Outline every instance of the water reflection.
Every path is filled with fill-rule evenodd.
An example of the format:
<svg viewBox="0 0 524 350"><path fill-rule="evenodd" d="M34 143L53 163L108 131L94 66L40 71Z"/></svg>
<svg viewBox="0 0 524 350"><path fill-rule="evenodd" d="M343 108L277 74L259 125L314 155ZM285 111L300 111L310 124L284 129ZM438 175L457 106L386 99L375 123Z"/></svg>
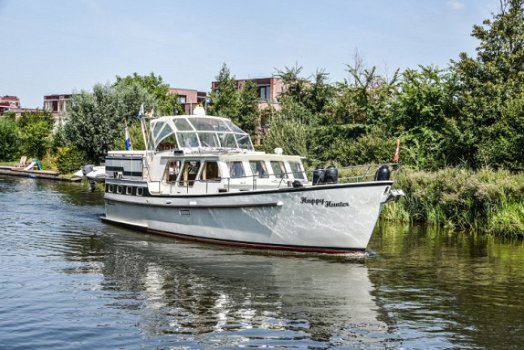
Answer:
<svg viewBox="0 0 524 350"><path fill-rule="evenodd" d="M253 254L237 249L228 249L182 242L137 234L112 227L107 236L87 239L83 237L69 237L68 245L76 248L68 254L72 257L81 256L90 263L94 257L100 257L100 271L104 276L103 286L105 290L122 292L125 297L114 301L108 306L115 308L140 310L139 326L149 336L177 335L177 339L189 339L193 341L204 338L237 343L268 341L276 343L299 340L335 344L354 342L385 341L384 336L388 329L387 323L379 320L379 314L371 293L373 287L370 282L367 267L362 263L347 262L344 258L327 260L316 257L296 257ZM100 255L100 247L106 250Z"/></svg>
<svg viewBox="0 0 524 350"><path fill-rule="evenodd" d="M381 253L379 257L368 261L370 281L376 286L372 293L377 302L396 323L396 328L410 330L403 336L405 345L421 346L421 341L433 347L510 348L524 343L523 325L524 315L524 245L522 241L509 241L485 235L453 233L429 227L390 226L382 224L370 245Z"/></svg>

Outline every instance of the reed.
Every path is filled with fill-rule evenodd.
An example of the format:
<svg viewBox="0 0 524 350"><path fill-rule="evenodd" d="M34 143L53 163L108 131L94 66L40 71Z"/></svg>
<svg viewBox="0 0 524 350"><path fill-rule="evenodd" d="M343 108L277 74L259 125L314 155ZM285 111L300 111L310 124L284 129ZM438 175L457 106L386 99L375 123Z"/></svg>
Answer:
<svg viewBox="0 0 524 350"><path fill-rule="evenodd" d="M395 187L403 189L407 195L398 202L385 207L381 218L387 220L421 222L461 230L470 229L508 236L524 236L524 173L514 174L504 170L483 169L478 171L459 168L448 168L433 172L419 171L408 168L404 168L394 175Z"/></svg>

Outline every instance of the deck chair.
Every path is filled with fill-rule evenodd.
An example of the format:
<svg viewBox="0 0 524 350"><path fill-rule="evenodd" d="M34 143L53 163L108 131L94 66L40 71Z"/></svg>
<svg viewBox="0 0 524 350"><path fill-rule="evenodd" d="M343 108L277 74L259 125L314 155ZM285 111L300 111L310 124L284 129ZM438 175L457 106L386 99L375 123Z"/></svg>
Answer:
<svg viewBox="0 0 524 350"><path fill-rule="evenodd" d="M27 164L27 156L22 156L20 159L19 164L16 166L20 167L24 168Z"/></svg>

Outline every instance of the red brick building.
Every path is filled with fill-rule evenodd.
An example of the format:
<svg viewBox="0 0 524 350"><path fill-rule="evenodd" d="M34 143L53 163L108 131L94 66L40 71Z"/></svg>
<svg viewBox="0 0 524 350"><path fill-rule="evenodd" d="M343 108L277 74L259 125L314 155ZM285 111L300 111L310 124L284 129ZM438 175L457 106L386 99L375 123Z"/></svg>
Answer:
<svg viewBox="0 0 524 350"><path fill-rule="evenodd" d="M267 78L243 79L235 80L237 90L242 91L245 85L249 81L253 82L257 85L257 89L259 100L259 108L265 108L270 105L277 109L280 109L280 106L278 102L278 97L283 91L284 86L281 78L280 78L274 76ZM214 80L211 87L212 91L216 92L218 83Z"/></svg>
<svg viewBox="0 0 524 350"><path fill-rule="evenodd" d="M10 96L7 95L0 97L0 114L1 116L4 112L11 111L15 111L20 108L20 101L18 97L16 96Z"/></svg>
<svg viewBox="0 0 524 350"><path fill-rule="evenodd" d="M184 114L190 115L193 114L194 108L201 104L202 108L205 104L207 96L206 92L199 91L191 89L174 88L170 88L169 93L177 96L179 102L184 110Z"/></svg>
<svg viewBox="0 0 524 350"><path fill-rule="evenodd" d="M54 116L66 112L68 108L68 104L72 96L71 94L63 94L61 95L56 94L44 96L44 104L43 106L44 110L51 112Z"/></svg>

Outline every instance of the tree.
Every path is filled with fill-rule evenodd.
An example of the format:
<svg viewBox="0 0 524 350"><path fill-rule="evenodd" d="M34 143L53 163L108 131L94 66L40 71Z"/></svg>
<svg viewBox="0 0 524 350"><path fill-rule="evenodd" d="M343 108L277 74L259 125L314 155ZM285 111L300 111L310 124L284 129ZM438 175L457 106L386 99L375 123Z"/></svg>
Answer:
<svg viewBox="0 0 524 350"><path fill-rule="evenodd" d="M17 122L19 126L20 136L20 149L22 153L31 156L42 159L51 147L52 132L54 124L54 119L50 112L44 111L39 111L35 112L23 113Z"/></svg>
<svg viewBox="0 0 524 350"><path fill-rule="evenodd" d="M217 83L216 90L211 92L209 99L208 114L230 118L235 122L235 118L239 117L239 111L240 103L234 75L232 76L229 69L224 62L218 74L215 78Z"/></svg>
<svg viewBox="0 0 524 350"><path fill-rule="evenodd" d="M108 85L97 84L93 88L93 92L91 93L84 91L73 95L71 103L69 122L64 126L64 132L67 140L78 149L83 151L86 160L92 162L98 162L100 156L104 156L114 143L115 139L119 134L119 129L123 128L124 116L118 114L118 100L116 96L116 91Z"/></svg>
<svg viewBox="0 0 524 350"><path fill-rule="evenodd" d="M175 115L183 113L182 107L178 101L176 95L170 93L170 89L169 85L164 83L161 76L157 76L153 73L150 73L150 75L142 76L136 73L134 73L125 77L116 76L116 81L113 85L117 90L122 89L126 89L136 87L137 85L143 88L153 97L154 101L152 105L157 115ZM139 105L145 101L136 101Z"/></svg>
<svg viewBox="0 0 524 350"><path fill-rule="evenodd" d="M42 120L37 120L26 125L20 129L20 136L22 153L31 156L41 159L45 156L51 145L51 128L49 124Z"/></svg>
<svg viewBox="0 0 524 350"><path fill-rule="evenodd" d="M513 106L520 105L524 95L524 30L524 0L500 0L500 13L493 15L493 20L484 20L483 26L475 25L471 34L480 41L476 58L469 57L466 53L461 53L459 62L453 62L453 69L459 75L463 91L461 98L463 105L461 112L465 127L474 131L473 139L469 141L470 147L467 153L475 155L470 161L475 168L486 165L495 167L504 166L516 166L519 162L519 157L515 158L515 152L506 152L508 145L514 145L513 140L519 139L520 128L511 129L509 125L516 125L515 120L520 114L512 112Z"/></svg>
<svg viewBox="0 0 524 350"><path fill-rule="evenodd" d="M259 109L258 104L259 100L257 86L253 81L248 81L240 92L239 94L239 98L238 115L232 119L239 127L254 137L258 123L259 116Z"/></svg>
<svg viewBox="0 0 524 350"><path fill-rule="evenodd" d="M19 132L17 123L10 118L4 117L0 119L0 160L11 160L15 159L18 155L19 149L20 147Z"/></svg>

